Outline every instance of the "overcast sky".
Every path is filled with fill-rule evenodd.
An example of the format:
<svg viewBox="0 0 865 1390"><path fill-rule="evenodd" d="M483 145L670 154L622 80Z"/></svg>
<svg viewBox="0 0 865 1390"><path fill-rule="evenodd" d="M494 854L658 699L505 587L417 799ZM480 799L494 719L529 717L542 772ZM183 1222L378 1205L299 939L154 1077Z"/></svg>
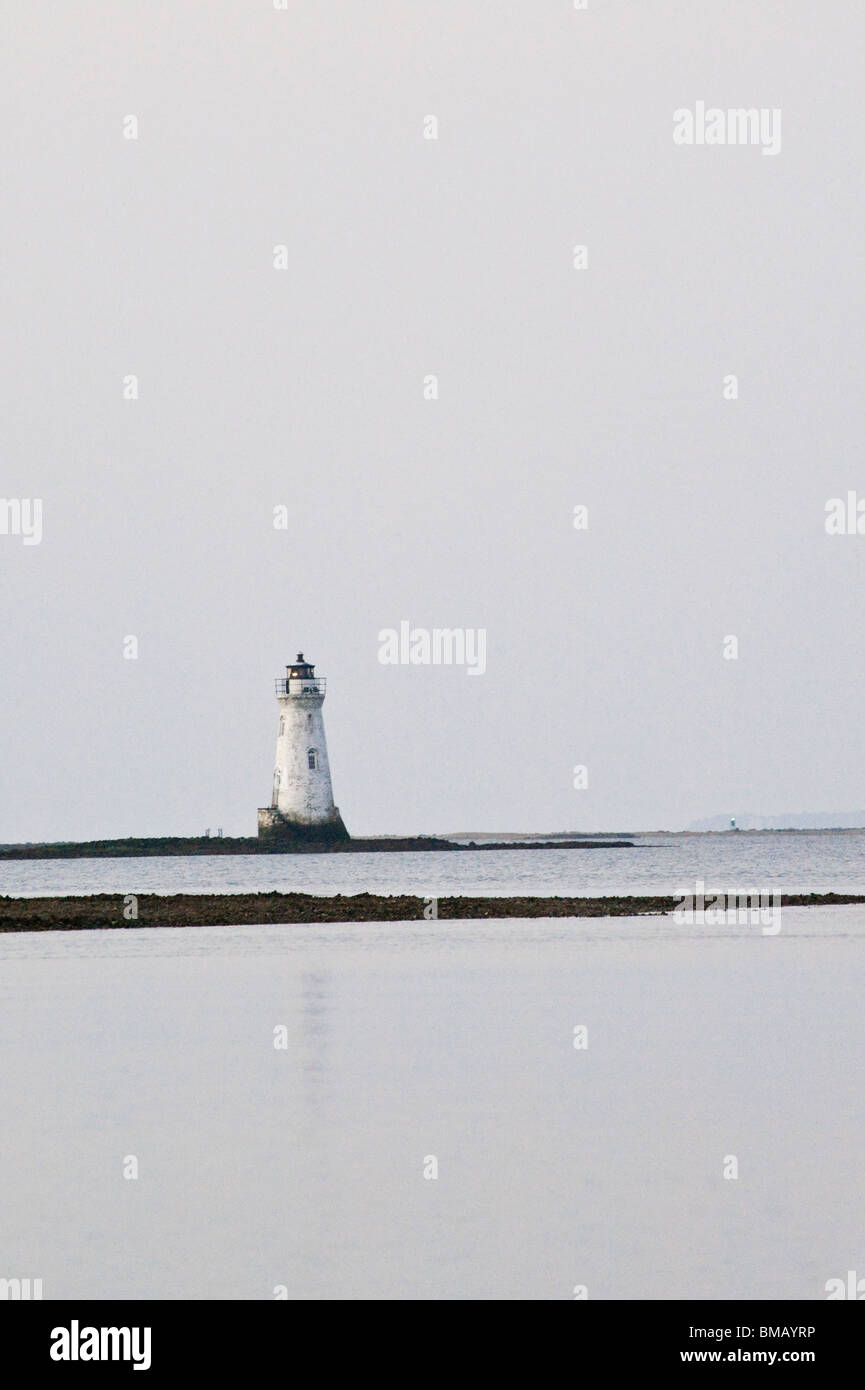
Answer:
<svg viewBox="0 0 865 1390"><path fill-rule="evenodd" d="M677 827L714 813L855 809L865 803L863 585L865 537L825 533L826 501L864 488L862 5L851 0L590 2L347 0L275 10L271 0L98 0L47 7L15 0L5 15L0 78L4 367L0 497L43 500L42 543L0 534L2 757L0 841L224 831L254 835L257 806L269 804L278 716L272 681L300 648L330 681L324 710L336 801L352 833ZM486 630L486 670L379 664L379 631L401 624ZM697 104L781 110L781 148L675 145L673 112ZM588 506L588 530L574 530L574 506ZM588 247L588 268L574 269L574 245ZM123 399L128 375L138 376L139 399ZM287 270L273 268L276 245L287 246ZM423 397L428 375L438 376L438 400ZM728 375L738 377L738 400L723 398ZM574 766L587 767L588 787L574 789Z"/></svg>

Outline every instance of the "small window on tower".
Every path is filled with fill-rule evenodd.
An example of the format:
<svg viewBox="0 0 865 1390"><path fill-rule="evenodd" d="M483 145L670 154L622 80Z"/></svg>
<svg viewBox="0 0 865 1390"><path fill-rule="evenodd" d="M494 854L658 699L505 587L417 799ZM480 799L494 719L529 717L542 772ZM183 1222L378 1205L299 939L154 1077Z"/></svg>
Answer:
<svg viewBox="0 0 865 1390"><path fill-rule="evenodd" d="M312 748L308 750L308 767L312 770L316 769L318 765L317 758L317 754L316 749Z"/></svg>
<svg viewBox="0 0 865 1390"><path fill-rule="evenodd" d="M279 734L281 737L284 733L285 725L285 718L283 715L280 719L279 728Z"/></svg>

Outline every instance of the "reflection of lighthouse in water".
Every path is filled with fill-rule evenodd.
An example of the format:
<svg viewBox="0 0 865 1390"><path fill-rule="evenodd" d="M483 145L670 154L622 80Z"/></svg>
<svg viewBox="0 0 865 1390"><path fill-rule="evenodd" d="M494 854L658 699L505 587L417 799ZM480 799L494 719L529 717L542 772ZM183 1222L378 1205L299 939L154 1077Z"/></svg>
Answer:
<svg viewBox="0 0 865 1390"><path fill-rule="evenodd" d="M258 811L259 839L272 843L285 842L287 846L298 839L321 840L347 839L348 835L338 810L334 804L322 711L326 690L326 679L314 675L314 665L304 660L303 653L299 653L295 662L286 667L286 677L275 682L280 712L271 806Z"/></svg>

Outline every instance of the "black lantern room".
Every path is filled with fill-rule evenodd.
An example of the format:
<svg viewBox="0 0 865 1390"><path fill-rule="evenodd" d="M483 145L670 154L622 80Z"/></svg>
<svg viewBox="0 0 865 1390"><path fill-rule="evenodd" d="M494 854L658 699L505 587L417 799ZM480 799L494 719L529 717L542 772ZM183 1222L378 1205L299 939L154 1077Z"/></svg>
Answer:
<svg viewBox="0 0 865 1390"><path fill-rule="evenodd" d="M288 665L286 669L288 678L291 679L310 680L314 678L314 664L305 661L303 653L299 652L294 663Z"/></svg>

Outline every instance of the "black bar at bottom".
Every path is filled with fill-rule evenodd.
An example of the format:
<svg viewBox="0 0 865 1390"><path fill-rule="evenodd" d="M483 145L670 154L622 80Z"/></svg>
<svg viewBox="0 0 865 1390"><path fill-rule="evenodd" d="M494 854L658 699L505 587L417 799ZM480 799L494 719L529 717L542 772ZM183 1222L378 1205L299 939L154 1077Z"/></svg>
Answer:
<svg viewBox="0 0 865 1390"><path fill-rule="evenodd" d="M541 1323L517 1323L506 1302L471 1308L471 1323L461 1325L466 1301L458 1301L454 1312L419 1310L416 1301L401 1303L379 1324L374 1303L101 1301L0 1303L0 1368L65 1377L131 1374L142 1384L185 1373L218 1377L279 1365L292 1380L310 1364L331 1379L337 1353L360 1374L402 1366L401 1379L427 1381L439 1361L442 1375L452 1376L457 1363L467 1364L448 1340L450 1316L472 1363L484 1365L486 1381L498 1359L532 1350L540 1361L565 1353L571 1366L616 1371L667 1372L713 1366L728 1371L795 1366L819 1372L822 1377L858 1363L865 1327L862 1311L839 1302L643 1302L575 1300L564 1309L538 1302ZM486 1326L495 1311L504 1311L508 1322L499 1332ZM413 1342L423 1352L413 1371L405 1358ZM526 1343L537 1328L545 1340ZM316 1338L319 1317L325 1339Z"/></svg>

